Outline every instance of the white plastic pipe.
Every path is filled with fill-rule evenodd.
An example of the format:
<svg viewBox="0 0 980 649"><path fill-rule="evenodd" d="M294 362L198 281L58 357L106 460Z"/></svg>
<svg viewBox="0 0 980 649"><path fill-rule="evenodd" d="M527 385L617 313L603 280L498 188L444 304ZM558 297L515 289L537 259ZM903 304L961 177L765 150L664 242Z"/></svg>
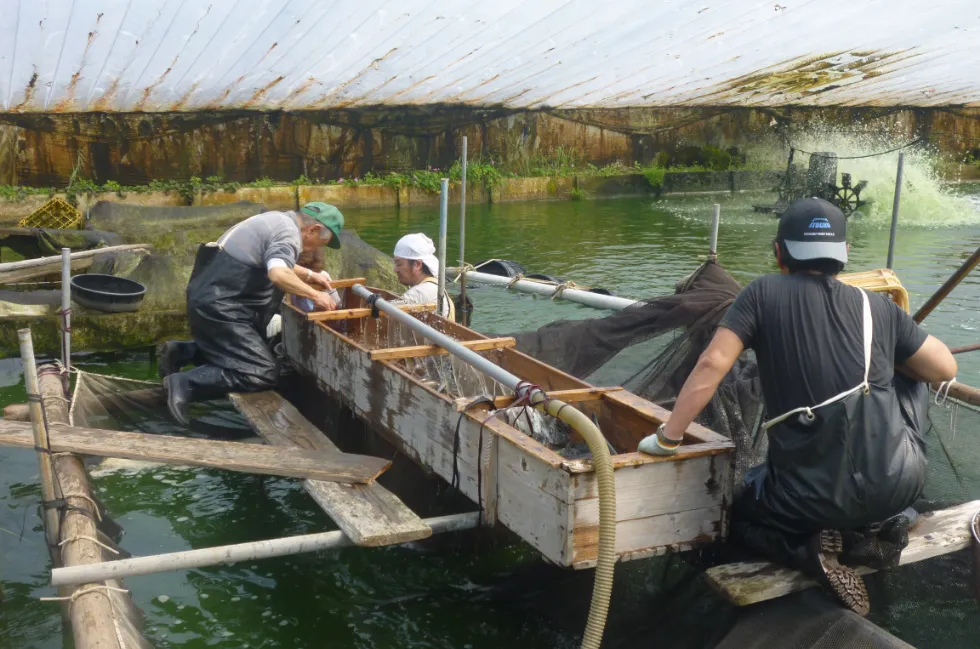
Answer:
<svg viewBox="0 0 980 649"><path fill-rule="evenodd" d="M224 564L353 546L353 542L339 530L322 533L303 535L195 550L52 569L52 586L72 585L101 582L105 580ZM424 521L435 534L476 528L480 513L472 512L431 518Z"/></svg>
<svg viewBox="0 0 980 649"><path fill-rule="evenodd" d="M530 280L521 280L515 281L511 278L468 270L465 274L468 282L473 282L501 286L506 286L522 292L550 297L554 295L558 289L558 285ZM578 303L598 309L621 310L639 302L636 300L613 296L603 295L579 289L567 288L562 290L558 298Z"/></svg>
<svg viewBox="0 0 980 649"><path fill-rule="evenodd" d="M717 248L718 234L720 219L720 204L714 204L714 211L713 215L709 248L709 254L713 257L717 257Z"/></svg>
<svg viewBox="0 0 980 649"><path fill-rule="evenodd" d="M439 264L438 283L437 314L442 315L444 307L446 280L446 251L448 212L448 196L449 192L448 185L449 179L444 177L441 181L440 224L438 247L438 260Z"/></svg>
<svg viewBox="0 0 980 649"><path fill-rule="evenodd" d="M71 335L70 331L71 283L71 249L66 247L62 249L62 274L61 297L61 305L63 317L63 329L62 333L63 339L63 357L62 362L65 369L70 373L71 365Z"/></svg>

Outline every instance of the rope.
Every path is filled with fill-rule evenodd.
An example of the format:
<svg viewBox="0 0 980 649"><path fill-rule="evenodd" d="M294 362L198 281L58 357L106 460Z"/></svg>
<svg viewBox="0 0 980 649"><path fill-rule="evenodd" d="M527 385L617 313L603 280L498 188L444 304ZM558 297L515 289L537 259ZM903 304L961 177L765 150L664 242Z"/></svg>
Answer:
<svg viewBox="0 0 980 649"><path fill-rule="evenodd" d="M464 262L462 266L460 267L457 275L452 281L452 283L458 283L465 273L468 272L477 270L477 268L472 265L468 263ZM489 262L484 262L481 266L483 265Z"/></svg>
<svg viewBox="0 0 980 649"><path fill-rule="evenodd" d="M920 137L904 145L885 151L870 154L855 156L840 156L817 153L804 150L791 144L791 151L797 151L811 156L827 158L835 158L839 160L861 159L885 155L911 147L925 140L925 137Z"/></svg>
<svg viewBox="0 0 980 649"><path fill-rule="evenodd" d="M117 550L103 543L97 539L86 535L77 535L63 540L58 543L59 548L69 543L81 540L89 541L116 555L120 554Z"/></svg>
<svg viewBox="0 0 980 649"><path fill-rule="evenodd" d="M561 298L564 290L569 289L579 289L578 285L572 281L567 281L562 283L557 286L555 291L551 298L553 300Z"/></svg>
<svg viewBox="0 0 980 649"><path fill-rule="evenodd" d="M519 273L513 277L510 282L506 285L506 289L512 289L513 285L520 281L524 279L524 275Z"/></svg>
<svg viewBox="0 0 980 649"><path fill-rule="evenodd" d="M380 294L374 293L368 298L367 297L366 304L370 305L371 311L371 317L375 319L379 318L379 310L377 306L377 301L381 298Z"/></svg>
<svg viewBox="0 0 980 649"><path fill-rule="evenodd" d="M954 378L948 381L941 382L939 387L936 391L933 401L936 406L941 406L947 403L949 391L956 379Z"/></svg>
<svg viewBox="0 0 980 649"><path fill-rule="evenodd" d="M70 610L73 603L80 597L92 592L103 591L108 599L108 592L116 592L128 594L130 590L104 585L93 585L86 588L81 588L72 593L70 596L56 597L41 597L38 601L68 601Z"/></svg>

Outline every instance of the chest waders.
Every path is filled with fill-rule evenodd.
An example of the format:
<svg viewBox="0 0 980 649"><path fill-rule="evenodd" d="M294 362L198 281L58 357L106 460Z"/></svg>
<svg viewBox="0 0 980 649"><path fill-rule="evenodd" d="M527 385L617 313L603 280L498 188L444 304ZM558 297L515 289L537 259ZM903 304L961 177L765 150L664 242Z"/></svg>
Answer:
<svg viewBox="0 0 980 649"><path fill-rule="evenodd" d="M861 293L864 360L864 378L858 385L819 404L795 409L767 421L763 426L769 437L769 451L766 469L755 486L757 511L764 512L765 524L791 534L808 534L821 529L853 529L886 520L909 506L922 493L927 463L924 444L918 434L906 428L894 384L881 386L870 383L873 322L868 296L864 290L856 289Z"/></svg>
<svg viewBox="0 0 980 649"><path fill-rule="evenodd" d="M193 369L169 375L165 381L168 392L168 403L174 417L187 425L186 405L191 402L214 399L233 391L257 391L274 387L279 377L279 362L262 335L274 289L265 269L251 267L235 259L225 251L220 239L218 243L210 243L199 247L187 291L187 316L194 343L194 349L181 347L199 365ZM223 239L227 240L233 232L233 228Z"/></svg>

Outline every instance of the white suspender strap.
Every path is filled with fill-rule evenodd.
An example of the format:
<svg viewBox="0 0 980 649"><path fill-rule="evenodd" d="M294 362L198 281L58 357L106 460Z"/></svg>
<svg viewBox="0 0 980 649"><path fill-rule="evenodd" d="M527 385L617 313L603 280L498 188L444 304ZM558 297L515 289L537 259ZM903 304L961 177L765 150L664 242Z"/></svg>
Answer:
<svg viewBox="0 0 980 649"><path fill-rule="evenodd" d="M866 392L870 389L869 378L870 371L873 331L873 323L869 299L867 293L862 289L858 289L861 295L862 301L862 325L864 360L864 374L862 383L844 392L832 397L817 405L809 407L803 407L792 410L767 421L761 427L765 430L797 414L805 413L808 420L812 420L815 416L812 411L841 400L862 389Z"/></svg>

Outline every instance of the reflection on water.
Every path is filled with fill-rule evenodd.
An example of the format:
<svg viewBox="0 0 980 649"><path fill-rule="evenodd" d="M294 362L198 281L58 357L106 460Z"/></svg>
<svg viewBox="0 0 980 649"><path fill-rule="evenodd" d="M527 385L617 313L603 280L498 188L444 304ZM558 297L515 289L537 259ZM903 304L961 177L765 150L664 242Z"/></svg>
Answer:
<svg viewBox="0 0 980 649"><path fill-rule="evenodd" d="M425 544L383 549L352 549L128 579L127 583L147 615L147 634L156 647L249 649L345 647L546 648L577 646L591 581L590 573L572 574L542 566L537 555L522 545L484 546L467 539L460 545L437 549ZM722 202L719 259L741 282L774 269L769 243L775 230L774 218L750 210L755 197L723 195L657 201L642 199L469 206L467 230L468 260L503 258L519 261L531 272L543 272L584 285L601 286L633 298L672 293L676 281L696 268L706 252L712 201ZM333 529L333 523L314 505L297 481L214 471L159 467L134 473L103 472L94 481L99 496L126 532L121 544L136 555L144 555ZM57 605L39 603L36 597L52 595L38 513L37 463L30 451L5 449L0 450L0 572L5 598L0 615L0 647L51 649L62 647ZM663 559L619 565L611 632L626 646L645 646L671 638L690 647L718 617L717 599L699 589L691 607L658 615L665 572L683 569ZM940 582L918 569L901 569L887 579L913 581L929 599L904 595L887 610L904 612L880 622L920 649L980 646L980 615L970 598L965 563L953 557ZM895 266L917 308L980 243L980 219L959 219L954 227L924 227L909 204L899 232ZM589 318L601 313L569 303L512 294L497 288L473 287L474 327L486 333L530 329L560 318ZM347 221L369 243L388 253L398 238L411 230L437 233L437 208L417 208L392 215L391 210L344 210ZM926 321L927 328L953 346L978 342L980 275L967 279ZM412 371L463 396L502 391L443 355L412 365ZM851 225L852 271L883 266L887 250L888 228L876 221L855 219ZM145 353L88 357L91 370L151 380L156 370ZM4 404L25 401L17 361L0 362L0 401ZM961 381L980 385L980 354L961 357ZM455 217L450 223L449 251L457 250ZM686 590L702 588L692 572L685 575ZM426 343L405 333L397 345Z"/></svg>

